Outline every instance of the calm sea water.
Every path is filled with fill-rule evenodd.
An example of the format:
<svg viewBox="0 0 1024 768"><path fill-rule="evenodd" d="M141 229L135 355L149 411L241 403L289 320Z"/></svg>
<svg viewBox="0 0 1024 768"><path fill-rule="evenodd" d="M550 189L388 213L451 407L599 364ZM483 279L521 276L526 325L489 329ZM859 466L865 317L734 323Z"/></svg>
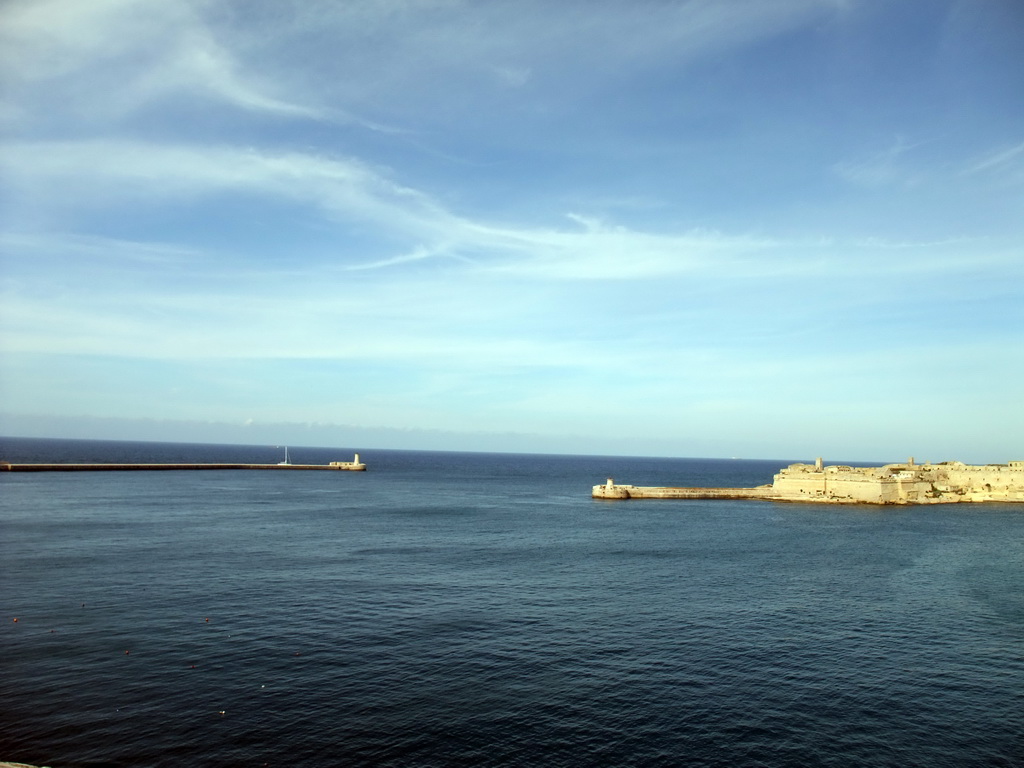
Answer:
<svg viewBox="0 0 1024 768"><path fill-rule="evenodd" d="M66 768L81 766L1024 766L1024 506L843 507L734 501L595 501L589 489L610 475L625 483L746 486L769 482L780 462L363 451L368 473L222 471L0 474L0 758ZM280 461L277 448L2 439L0 457L15 461ZM353 451L291 448L294 463L350 460Z"/></svg>

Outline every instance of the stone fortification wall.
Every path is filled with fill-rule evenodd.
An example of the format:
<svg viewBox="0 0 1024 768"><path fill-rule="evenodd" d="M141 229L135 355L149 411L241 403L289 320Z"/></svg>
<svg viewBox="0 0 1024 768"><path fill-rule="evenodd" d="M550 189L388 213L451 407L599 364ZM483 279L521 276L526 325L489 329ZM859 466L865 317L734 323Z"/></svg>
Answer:
<svg viewBox="0 0 1024 768"><path fill-rule="evenodd" d="M935 484L940 490L954 491L959 488L973 500L977 497L990 497L994 499L1019 500L1024 499L1024 462L1011 462L1006 465L966 465L959 462L948 462L937 465Z"/></svg>
<svg viewBox="0 0 1024 768"><path fill-rule="evenodd" d="M1024 501L1024 462L1016 461L1001 465L968 465L958 462L917 465L911 461L905 464L894 464L877 467L822 466L820 460L817 465L795 464L782 470L775 476L772 488L779 500L813 500L858 503L948 503L964 501Z"/></svg>
<svg viewBox="0 0 1024 768"><path fill-rule="evenodd" d="M753 498L770 500L829 503L900 504L921 504L994 501L1024 502L1024 460L997 465L968 465L958 462L915 464L912 459L907 464L893 464L877 467L824 466L820 458L815 465L793 464L774 475L773 485L754 488L715 488L643 487L615 484L610 477L605 484L594 487L592 497L612 499L649 498L676 499Z"/></svg>
<svg viewBox="0 0 1024 768"><path fill-rule="evenodd" d="M781 470L775 475L772 487L773 492L779 500L838 501L853 503L895 503L899 498L899 487L894 477L884 468L864 468L841 465L831 466L796 464Z"/></svg>
<svg viewBox="0 0 1024 768"><path fill-rule="evenodd" d="M775 493L798 498L816 499L824 496L825 488L825 477L823 469L814 465L800 464L794 464L781 470L774 476L772 488Z"/></svg>

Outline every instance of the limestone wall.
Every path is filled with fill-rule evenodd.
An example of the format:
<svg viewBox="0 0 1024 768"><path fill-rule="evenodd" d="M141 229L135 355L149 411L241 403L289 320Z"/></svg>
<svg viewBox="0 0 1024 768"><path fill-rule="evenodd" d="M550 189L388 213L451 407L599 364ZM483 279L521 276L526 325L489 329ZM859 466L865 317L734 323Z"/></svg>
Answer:
<svg viewBox="0 0 1024 768"><path fill-rule="evenodd" d="M780 470L774 477L773 485L754 488L716 488L640 487L629 485L616 485L612 479L593 489L593 497L612 499L647 498L682 499L743 498L830 503L901 504L921 504L1000 501L1024 502L1024 461L1015 461L1000 465L966 465L960 462L945 462L938 464L894 464L877 467L824 466L820 459L815 465L795 464Z"/></svg>
<svg viewBox="0 0 1024 768"><path fill-rule="evenodd" d="M813 465L795 464L782 470L774 476L772 488L775 493L782 496L811 499L819 499L824 497L825 491L825 472Z"/></svg>
<svg viewBox="0 0 1024 768"><path fill-rule="evenodd" d="M1008 465L987 465L975 466L959 464L938 465L942 468L939 473L945 476L946 485L963 487L970 494L987 494L995 496L1011 496L1024 494L1024 462L1013 462Z"/></svg>
<svg viewBox="0 0 1024 768"><path fill-rule="evenodd" d="M963 501L1024 501L1024 462L1016 461L1001 465L968 465L958 462L919 465L912 462L867 468L795 464L782 470L776 475L772 486L778 498L788 500L812 500L872 503L947 503Z"/></svg>
<svg viewBox="0 0 1024 768"><path fill-rule="evenodd" d="M898 484L889 474L878 468L856 468L842 465L823 467L801 464L785 468L775 475L772 489L778 498L788 500L832 500L856 503L891 503L899 498Z"/></svg>

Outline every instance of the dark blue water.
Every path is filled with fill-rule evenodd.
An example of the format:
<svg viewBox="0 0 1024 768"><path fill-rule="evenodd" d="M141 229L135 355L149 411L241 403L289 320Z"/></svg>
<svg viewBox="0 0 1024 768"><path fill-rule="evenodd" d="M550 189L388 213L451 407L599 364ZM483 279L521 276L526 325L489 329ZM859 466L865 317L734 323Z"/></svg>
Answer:
<svg viewBox="0 0 1024 768"><path fill-rule="evenodd" d="M369 472L148 472L0 474L0 758L55 766L777 766L1024 766L1024 506L843 507L734 501L594 501L589 489L610 475L623 483L746 486L768 482L781 462L361 451ZM0 458L15 461L280 461L280 449L5 439ZM350 460L353 450L290 449L293 463Z"/></svg>

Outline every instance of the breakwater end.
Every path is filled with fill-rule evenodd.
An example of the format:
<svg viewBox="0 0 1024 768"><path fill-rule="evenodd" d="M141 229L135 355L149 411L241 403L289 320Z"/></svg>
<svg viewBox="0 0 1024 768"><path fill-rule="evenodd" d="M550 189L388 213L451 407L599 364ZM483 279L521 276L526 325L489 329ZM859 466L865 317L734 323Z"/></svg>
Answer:
<svg viewBox="0 0 1024 768"><path fill-rule="evenodd" d="M899 505L977 502L1024 502L1024 461L1011 461L1005 464L969 465L955 461L918 464L911 457L906 464L893 464L877 467L826 466L820 458L813 464L794 464L780 470L774 477L773 483L752 488L703 488L636 486L615 484L612 478L593 488L592 497L600 499L755 499L771 501L846 504Z"/></svg>

